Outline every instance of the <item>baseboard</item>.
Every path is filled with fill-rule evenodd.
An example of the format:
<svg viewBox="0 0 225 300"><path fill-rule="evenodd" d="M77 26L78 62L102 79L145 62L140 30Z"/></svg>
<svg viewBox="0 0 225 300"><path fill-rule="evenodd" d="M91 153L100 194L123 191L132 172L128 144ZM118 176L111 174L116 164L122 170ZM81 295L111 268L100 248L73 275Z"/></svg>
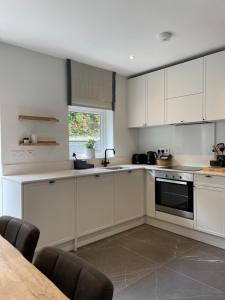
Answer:
<svg viewBox="0 0 225 300"><path fill-rule="evenodd" d="M35 253L36 254L42 249L46 247L56 247L66 251L71 251L75 249L76 247L76 240L71 238L72 239L69 239L64 241L60 241L44 245L40 247L37 247Z"/></svg>
<svg viewBox="0 0 225 300"><path fill-rule="evenodd" d="M155 227L169 231L201 242L215 246L220 248L225 249L225 239L220 237L214 236L206 233L200 232L190 228L186 228L182 226L159 220L151 217L145 216L145 223Z"/></svg>
<svg viewBox="0 0 225 300"><path fill-rule="evenodd" d="M101 230L95 233L89 234L82 237L78 238L77 242L77 246L78 248L97 241L114 235L133 228L141 225L144 224L145 220L144 217L140 217L140 218L130 221L123 223L124 224L115 225L109 228Z"/></svg>
<svg viewBox="0 0 225 300"><path fill-rule="evenodd" d="M220 237L214 236L206 233L200 232L190 228L183 227L183 226L171 223L154 218L152 217L144 216L134 220L126 222L121 224L115 225L109 228L101 230L97 232L86 235L81 237L76 240L72 240L61 243L54 245L58 248L68 251L76 250L78 248L94 242L98 241L130 229L134 228L143 224L146 224L184 236L201 242L215 246L220 248L225 249L225 239ZM36 255L40 249L38 249L35 254Z"/></svg>

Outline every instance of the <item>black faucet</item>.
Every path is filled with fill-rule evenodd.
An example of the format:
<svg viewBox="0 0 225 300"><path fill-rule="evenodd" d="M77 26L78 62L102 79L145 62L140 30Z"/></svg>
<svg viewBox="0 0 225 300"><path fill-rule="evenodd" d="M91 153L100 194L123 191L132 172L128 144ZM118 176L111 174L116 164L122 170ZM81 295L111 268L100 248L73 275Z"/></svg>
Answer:
<svg viewBox="0 0 225 300"><path fill-rule="evenodd" d="M109 148L111 149L108 148L106 149L105 150L105 157L103 161L102 159L102 165L105 167L110 163L108 159L107 161L107 151L113 151L113 152L115 156L115 149L113 148Z"/></svg>

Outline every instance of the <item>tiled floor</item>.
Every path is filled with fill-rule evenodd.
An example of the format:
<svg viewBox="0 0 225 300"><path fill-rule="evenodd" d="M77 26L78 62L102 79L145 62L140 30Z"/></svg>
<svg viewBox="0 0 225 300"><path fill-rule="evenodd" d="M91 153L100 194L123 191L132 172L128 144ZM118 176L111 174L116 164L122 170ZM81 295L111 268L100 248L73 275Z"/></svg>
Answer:
<svg viewBox="0 0 225 300"><path fill-rule="evenodd" d="M204 244L169 232L148 225L144 225L107 239L92 244L81 248L77 251L78 255L85 259L108 276L112 281L114 285L115 291L113 300L171 300L169 299L184 300L188 299L197 300L220 300L225 299L225 250Z"/></svg>

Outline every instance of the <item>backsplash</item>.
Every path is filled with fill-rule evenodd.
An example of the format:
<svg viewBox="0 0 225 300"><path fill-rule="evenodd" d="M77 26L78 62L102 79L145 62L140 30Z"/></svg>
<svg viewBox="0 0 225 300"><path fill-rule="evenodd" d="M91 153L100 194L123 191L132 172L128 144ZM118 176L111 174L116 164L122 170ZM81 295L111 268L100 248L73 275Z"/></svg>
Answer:
<svg viewBox="0 0 225 300"><path fill-rule="evenodd" d="M139 152L146 152L149 150L153 150L155 151L160 148L169 148L171 153L174 158L174 163L187 165L189 164L194 165L205 166L209 165L209 161L214 158L214 154L212 152L212 145L216 143L223 142L225 141L225 121L220 121L220 122L200 124L184 125L178 126L170 125L154 127L139 129Z"/></svg>

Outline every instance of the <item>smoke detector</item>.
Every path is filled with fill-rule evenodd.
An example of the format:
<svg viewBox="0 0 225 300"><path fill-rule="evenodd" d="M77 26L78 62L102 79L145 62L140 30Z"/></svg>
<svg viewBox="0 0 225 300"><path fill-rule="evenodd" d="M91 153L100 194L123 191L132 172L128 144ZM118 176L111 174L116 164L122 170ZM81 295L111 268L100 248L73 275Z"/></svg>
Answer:
<svg viewBox="0 0 225 300"><path fill-rule="evenodd" d="M157 39L160 41L164 42L170 40L173 34L174 33L167 31L169 32L162 32L156 35Z"/></svg>

